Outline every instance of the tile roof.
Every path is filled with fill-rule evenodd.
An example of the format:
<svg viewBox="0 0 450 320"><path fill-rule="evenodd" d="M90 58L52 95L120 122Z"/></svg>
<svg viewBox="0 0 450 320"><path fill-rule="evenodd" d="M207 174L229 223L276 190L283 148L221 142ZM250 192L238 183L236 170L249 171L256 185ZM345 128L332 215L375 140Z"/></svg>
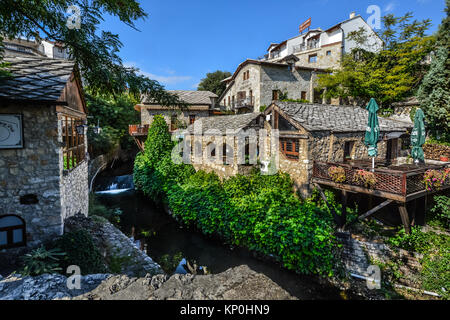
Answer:
<svg viewBox="0 0 450 320"><path fill-rule="evenodd" d="M346 106L336 106L316 104L305 104L286 102L277 102L273 104L278 106L287 116L309 131L322 131L345 132L362 132L366 131L368 119L368 111L360 107ZM381 131L404 131L412 126L412 124L386 118L378 117Z"/></svg>
<svg viewBox="0 0 450 320"><path fill-rule="evenodd" d="M209 91L204 91L182 90L168 90L169 94L174 94L176 95L187 104L198 105L211 105L211 98L217 98L217 95ZM151 100L144 96L142 102L146 104L159 104Z"/></svg>
<svg viewBox="0 0 450 320"><path fill-rule="evenodd" d="M0 80L0 99L21 100L46 101L58 101L66 84L69 80L74 68L74 62L58 59L52 59L44 57L33 56L27 57L17 57L5 56L3 61L9 63L8 70L12 73L12 77L5 78Z"/></svg>
<svg viewBox="0 0 450 320"><path fill-rule="evenodd" d="M188 126L187 130L190 134L194 134L194 127L201 125L202 133L213 129L218 130L223 134L226 134L227 130L231 130L236 131L242 130L249 126L251 122L263 114L259 113L248 113L246 114L237 115L219 116L207 117L198 119L194 124Z"/></svg>

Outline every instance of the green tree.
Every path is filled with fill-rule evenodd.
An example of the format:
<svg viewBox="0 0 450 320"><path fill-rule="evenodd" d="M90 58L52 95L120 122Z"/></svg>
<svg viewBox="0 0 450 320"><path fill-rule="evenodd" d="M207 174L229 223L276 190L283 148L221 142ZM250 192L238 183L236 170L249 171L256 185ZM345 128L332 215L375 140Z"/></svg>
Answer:
<svg viewBox="0 0 450 320"><path fill-rule="evenodd" d="M199 85L197 90L200 91L210 91L218 95L219 96L223 93L226 88L226 84L221 81L231 76L231 72L216 70L218 71L216 71L212 73L207 73L206 78L202 79Z"/></svg>
<svg viewBox="0 0 450 320"><path fill-rule="evenodd" d="M347 39L355 41L359 46L343 57L341 68L319 77L319 86L327 89L325 94L327 98L341 97L346 98L353 98L359 103L363 104L368 102L371 98L375 98L382 108L393 102L400 101L414 94L428 69L427 63L422 63L432 50L435 41L434 37L425 35L430 25L430 20L416 21L411 21L412 15L408 13L402 17L386 16L383 19L384 28L380 35L384 42L384 47L380 50L372 52L366 50L369 38L368 34L362 29L349 34Z"/></svg>
<svg viewBox="0 0 450 320"><path fill-rule="evenodd" d="M437 43L435 53L432 60L429 72L425 76L417 94L419 100L426 117L427 125L432 135L442 141L450 142L450 60L449 56L450 42L449 30L450 26L450 20L449 16L450 10L450 0L447 0L447 6L446 10L447 16L442 23L437 34Z"/></svg>
<svg viewBox="0 0 450 320"><path fill-rule="evenodd" d="M142 92L164 105L175 105L180 104L178 97L167 93L162 85L157 82L139 74L138 69L124 66L118 52L122 46L118 35L100 28L104 16L108 15L135 29L135 22L148 17L137 0L124 1L120 0L32 0L0 0L0 29L4 37L12 38L20 36L25 36L29 38L41 39L41 34L48 40L63 43L69 50L72 57L76 62L83 77L84 83L94 93L106 93L117 94L127 91L139 97ZM80 29L71 29L66 26L69 16L66 12L71 5L77 5L80 9L81 25Z"/></svg>

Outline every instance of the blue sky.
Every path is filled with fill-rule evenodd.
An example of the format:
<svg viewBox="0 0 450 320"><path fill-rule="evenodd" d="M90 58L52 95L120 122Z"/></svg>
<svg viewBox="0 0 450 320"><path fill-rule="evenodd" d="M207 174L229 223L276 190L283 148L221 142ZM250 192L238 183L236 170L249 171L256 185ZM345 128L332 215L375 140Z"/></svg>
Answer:
<svg viewBox="0 0 450 320"><path fill-rule="evenodd" d="M222 1L214 0L173 0L155 1L141 0L142 6L149 16L146 20L137 22L138 32L110 17L101 25L105 29L119 34L124 46L121 51L121 57L126 64L138 67L142 73L163 84L168 89L195 90L197 85L207 72L222 70L233 72L240 63L248 58L256 58L263 55L271 42L279 42L297 35L299 25L308 18L312 18L312 28L327 28L348 18L350 12L354 11L366 19L370 16L366 12L369 5L379 5L383 14L392 13L399 16L411 10L417 19L432 19L432 33L436 30L444 15L445 0L294 0L226 0Z"/></svg>

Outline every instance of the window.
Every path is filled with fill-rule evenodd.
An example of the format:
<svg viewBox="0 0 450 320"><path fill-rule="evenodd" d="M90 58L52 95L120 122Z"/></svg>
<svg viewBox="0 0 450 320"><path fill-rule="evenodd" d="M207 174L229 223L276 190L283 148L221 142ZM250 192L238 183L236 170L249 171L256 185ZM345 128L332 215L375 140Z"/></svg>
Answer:
<svg viewBox="0 0 450 320"><path fill-rule="evenodd" d="M194 124L195 120L196 120L196 116L194 115L189 115L189 122L190 124Z"/></svg>
<svg viewBox="0 0 450 320"><path fill-rule="evenodd" d="M290 160L298 160L299 158L299 140L297 139L280 138L280 148L283 154Z"/></svg>
<svg viewBox="0 0 450 320"><path fill-rule="evenodd" d="M248 70L244 72L243 76L243 80L247 80L251 77L250 76L249 70Z"/></svg>
<svg viewBox="0 0 450 320"><path fill-rule="evenodd" d="M278 100L279 98L279 90L273 90L272 93L272 100Z"/></svg>
<svg viewBox="0 0 450 320"><path fill-rule="evenodd" d="M0 249L11 248L18 247L26 245L26 232L25 221L20 217L16 215L4 215L0 217Z"/></svg>
<svg viewBox="0 0 450 320"><path fill-rule="evenodd" d="M83 125L83 121L80 119L74 118L67 116L63 116L62 123L62 138L64 146L63 148L63 152L64 170L69 170L73 169L79 165L85 158L86 153L85 144L85 135L78 133L77 126Z"/></svg>
<svg viewBox="0 0 450 320"><path fill-rule="evenodd" d="M306 100L306 98L307 92L305 91L301 91L301 98L302 100Z"/></svg>
<svg viewBox="0 0 450 320"><path fill-rule="evenodd" d="M329 51L326 52L326 56L331 56L332 53L330 49Z"/></svg>
<svg viewBox="0 0 450 320"><path fill-rule="evenodd" d="M346 160L350 160L353 158L351 158L355 142L353 141L346 141L344 147L344 161Z"/></svg>
<svg viewBox="0 0 450 320"><path fill-rule="evenodd" d="M309 63L317 63L317 54L313 54L315 55L310 55L309 58Z"/></svg>

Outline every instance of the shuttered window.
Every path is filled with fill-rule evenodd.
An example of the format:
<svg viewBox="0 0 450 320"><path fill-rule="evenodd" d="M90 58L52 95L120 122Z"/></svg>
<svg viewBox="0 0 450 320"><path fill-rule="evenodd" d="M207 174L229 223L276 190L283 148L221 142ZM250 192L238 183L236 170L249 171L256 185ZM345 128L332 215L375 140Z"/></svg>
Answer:
<svg viewBox="0 0 450 320"><path fill-rule="evenodd" d="M298 160L299 158L299 141L298 139L294 139L280 138L280 149L283 154L289 159L292 160Z"/></svg>

